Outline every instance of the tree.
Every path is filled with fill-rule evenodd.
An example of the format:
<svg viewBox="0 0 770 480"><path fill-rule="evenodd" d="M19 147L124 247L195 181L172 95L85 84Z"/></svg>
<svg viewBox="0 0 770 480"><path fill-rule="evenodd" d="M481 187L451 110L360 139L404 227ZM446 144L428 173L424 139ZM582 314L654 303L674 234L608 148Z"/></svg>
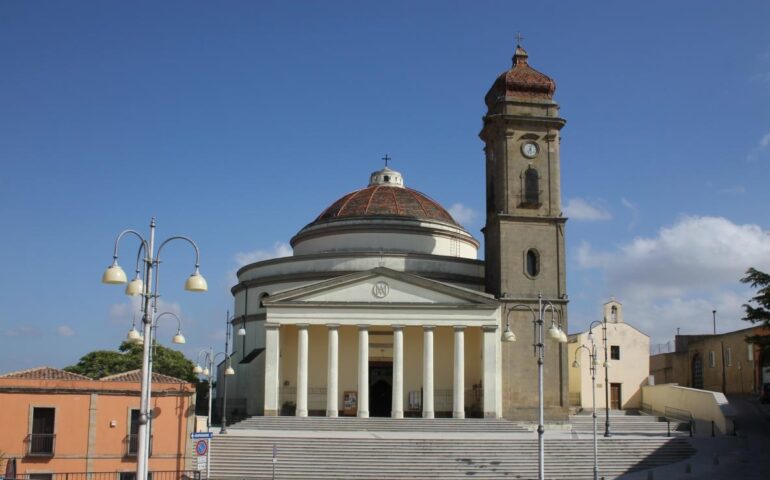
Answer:
<svg viewBox="0 0 770 480"><path fill-rule="evenodd" d="M119 347L119 351L101 350L90 352L83 356L76 365L66 367L65 370L95 379L142 368L143 346L127 342L123 342ZM197 384L197 378L193 372L194 364L180 352L155 343L153 354L153 371L159 373L192 382Z"/></svg>
<svg viewBox="0 0 770 480"><path fill-rule="evenodd" d="M750 267L746 272L746 274L740 282L749 284L754 288L758 288L755 296L750 299L756 306L747 303L743 305L745 312L743 319L752 323L760 323L766 327L770 327L770 275ZM752 336L748 340L758 343L770 343L769 336Z"/></svg>

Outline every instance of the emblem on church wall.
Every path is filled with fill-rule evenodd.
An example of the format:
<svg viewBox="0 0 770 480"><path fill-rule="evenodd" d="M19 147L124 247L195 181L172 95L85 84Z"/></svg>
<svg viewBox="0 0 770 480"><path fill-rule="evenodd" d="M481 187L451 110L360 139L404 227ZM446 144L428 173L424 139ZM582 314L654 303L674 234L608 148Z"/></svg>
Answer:
<svg viewBox="0 0 770 480"><path fill-rule="evenodd" d="M372 295L377 298L383 298L387 296L389 292L389 285L384 281L378 281L372 288Z"/></svg>

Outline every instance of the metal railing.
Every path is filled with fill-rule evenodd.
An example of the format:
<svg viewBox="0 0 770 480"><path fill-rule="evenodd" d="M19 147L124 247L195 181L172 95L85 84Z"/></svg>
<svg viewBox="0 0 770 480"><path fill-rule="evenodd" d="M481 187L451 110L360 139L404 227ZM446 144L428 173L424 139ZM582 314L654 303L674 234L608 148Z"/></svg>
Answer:
<svg viewBox="0 0 770 480"><path fill-rule="evenodd" d="M79 472L57 473L51 473L51 480L135 480L137 474L133 471L97 472ZM201 480L201 471L187 470L185 471L152 471L148 472L148 480ZM30 480L30 473L26 473L7 478L4 480Z"/></svg>
<svg viewBox="0 0 770 480"><path fill-rule="evenodd" d="M667 406L664 409L664 416L668 424L668 436L670 436L670 421L673 420L679 422L686 422L688 426L689 434L692 438L695 428L695 424L694 419L690 411Z"/></svg>
<svg viewBox="0 0 770 480"><path fill-rule="evenodd" d="M28 455L33 456L53 456L55 449L55 434L29 434L27 439L28 447Z"/></svg>

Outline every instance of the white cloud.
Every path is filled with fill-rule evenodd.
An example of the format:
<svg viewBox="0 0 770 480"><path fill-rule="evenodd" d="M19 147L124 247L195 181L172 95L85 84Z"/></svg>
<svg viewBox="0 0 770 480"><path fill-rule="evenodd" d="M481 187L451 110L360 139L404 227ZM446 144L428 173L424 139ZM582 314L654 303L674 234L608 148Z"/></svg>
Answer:
<svg viewBox="0 0 770 480"><path fill-rule="evenodd" d="M580 245L576 254L579 267L602 270L607 285L612 287L612 292L603 292L605 296L616 294L626 306L626 319L655 338L667 338L673 335L676 327L682 327L682 333L708 333L711 326L711 310L716 309L719 313L718 327L722 330L744 328L750 324L739 320L743 315L741 305L749 299L750 291L738 281L750 266L766 271L770 268L770 232L752 224L736 224L725 218L686 216L671 226L663 228L652 238L638 237L612 251L594 251L588 242Z"/></svg>
<svg viewBox="0 0 770 480"><path fill-rule="evenodd" d="M599 206L590 204L588 201L580 198L573 198L568 200L563 210L565 215L571 219L589 221L597 221L610 220L612 217L609 211Z"/></svg>
<svg viewBox="0 0 770 480"><path fill-rule="evenodd" d="M67 337L75 335L75 332L70 326L66 325L61 325L56 328L56 333L60 336Z"/></svg>
<svg viewBox="0 0 770 480"><path fill-rule="evenodd" d="M108 317L111 324L120 326L124 326L128 329L133 322L137 323L137 328L141 328L139 325L142 318L142 313L140 310L141 296L134 296L129 298L127 302L112 305L109 310ZM159 297L158 302L157 313L170 312L175 314L184 320L181 306L175 302L169 302ZM167 320L161 322L170 322Z"/></svg>
<svg viewBox="0 0 770 480"><path fill-rule="evenodd" d="M637 206L626 198L621 198L621 204L629 211L630 217L630 221L628 225L628 230L633 229L636 225L638 221L639 215L639 210Z"/></svg>
<svg viewBox="0 0 770 480"><path fill-rule="evenodd" d="M23 325L4 330L4 335L8 337L30 338L35 337L41 337L44 333L37 327L29 325Z"/></svg>
<svg viewBox="0 0 770 480"><path fill-rule="evenodd" d="M468 224L474 221L478 216L477 212L470 208L460 203L454 203L448 210L451 216L459 223L463 225Z"/></svg>
<svg viewBox="0 0 770 480"><path fill-rule="evenodd" d="M768 151L768 147L770 147L770 132L763 134L757 143L749 152L747 158L750 162L757 159Z"/></svg>
<svg viewBox="0 0 770 480"><path fill-rule="evenodd" d="M275 242L272 249L267 250L263 249L260 249L248 252L239 252L234 255L234 259L239 267L252 263L264 260L275 258L291 256L293 253L291 246L282 242Z"/></svg>

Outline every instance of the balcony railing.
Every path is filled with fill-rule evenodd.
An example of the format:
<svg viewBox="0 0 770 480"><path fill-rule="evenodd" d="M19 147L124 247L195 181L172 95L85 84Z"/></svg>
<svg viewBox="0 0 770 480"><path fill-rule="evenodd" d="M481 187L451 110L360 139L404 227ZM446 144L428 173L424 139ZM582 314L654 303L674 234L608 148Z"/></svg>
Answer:
<svg viewBox="0 0 770 480"><path fill-rule="evenodd" d="M28 434L28 455L33 456L53 456L55 449L55 434Z"/></svg>
<svg viewBox="0 0 770 480"><path fill-rule="evenodd" d="M126 451L125 456L136 456L138 451L138 434L130 434L125 437ZM151 434L149 445L149 454L151 457L152 453L153 437Z"/></svg>

